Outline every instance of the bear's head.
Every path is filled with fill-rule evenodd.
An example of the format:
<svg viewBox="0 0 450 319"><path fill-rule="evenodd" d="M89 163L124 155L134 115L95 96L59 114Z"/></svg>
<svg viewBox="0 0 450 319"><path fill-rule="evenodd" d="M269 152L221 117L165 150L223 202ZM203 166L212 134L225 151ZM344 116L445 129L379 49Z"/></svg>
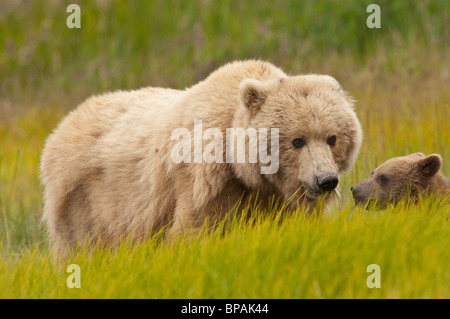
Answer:
<svg viewBox="0 0 450 319"><path fill-rule="evenodd" d="M260 174L259 170L241 166L236 169L242 180L249 185L257 187L263 181L268 181L278 189L286 200L290 200L295 206L299 199L309 204L313 204L330 194L339 185L339 175L353 166L356 160L362 140L362 129L353 108L353 99L344 91L336 80L330 76L310 74L299 76L290 76L264 81L249 79L242 81L239 88L241 105L235 116L234 125L242 127L265 128L277 128L279 133L278 152L278 170L272 174ZM259 161L258 168L265 165ZM272 145L268 145L269 151Z"/></svg>
<svg viewBox="0 0 450 319"><path fill-rule="evenodd" d="M430 184L431 180L440 170L442 163L441 157L437 154L433 154L426 156L422 153L415 153L406 156L396 157L388 160L373 171L371 177L353 186L351 190L356 204L365 204L369 202L373 202L379 207L384 207L389 203L395 203L406 196L414 198L427 188Z"/></svg>

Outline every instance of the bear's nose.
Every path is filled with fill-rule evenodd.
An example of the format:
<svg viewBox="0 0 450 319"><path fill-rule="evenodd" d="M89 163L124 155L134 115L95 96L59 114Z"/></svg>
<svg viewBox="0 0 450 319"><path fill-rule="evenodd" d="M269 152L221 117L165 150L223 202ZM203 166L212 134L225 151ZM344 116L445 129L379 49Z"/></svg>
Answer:
<svg viewBox="0 0 450 319"><path fill-rule="evenodd" d="M356 185L352 187L351 188L351 192L354 198L356 198L358 195L359 189Z"/></svg>
<svg viewBox="0 0 450 319"><path fill-rule="evenodd" d="M359 191L358 185L355 185L351 187L351 191L353 194L357 194Z"/></svg>
<svg viewBox="0 0 450 319"><path fill-rule="evenodd" d="M317 184L318 188L322 191L330 191L334 189L335 189L339 182L337 174L333 173L324 173L326 174L319 175L317 178Z"/></svg>

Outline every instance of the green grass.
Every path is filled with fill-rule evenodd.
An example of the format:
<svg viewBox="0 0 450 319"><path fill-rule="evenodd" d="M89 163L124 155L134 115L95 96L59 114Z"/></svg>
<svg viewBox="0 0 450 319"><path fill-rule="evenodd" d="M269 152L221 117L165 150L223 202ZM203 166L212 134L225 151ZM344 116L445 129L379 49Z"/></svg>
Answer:
<svg viewBox="0 0 450 319"><path fill-rule="evenodd" d="M371 170L389 158L414 152L440 153L444 161L442 172L450 178L450 71L449 28L450 4L444 0L422 2L378 1L382 11L382 29L370 30L365 25L367 1L277 1L276 6L270 1L195 1L78 1L82 11L82 29L72 31L65 26L67 15L63 2L0 0L0 182L0 298L144 298L450 298L449 205L439 204L431 199L414 206L401 205L383 210L362 210L353 206L349 190L350 186L369 176ZM264 58L280 66L292 74L313 72L333 75L357 99L356 110L364 131L363 145L356 166L341 179L342 199L329 218L305 218L299 211L278 227L271 218L262 218L253 225L234 224L224 237L214 234L168 247L155 239L134 247L124 245L114 252L98 249L89 254L80 253L58 266L50 256L43 227L39 224L42 213L42 190L39 180L39 159L45 139L63 116L89 95L117 89L125 89L151 85L181 88L191 85L225 62L247 58ZM65 267L72 262L81 266L81 289L67 289ZM373 262L381 267L381 289L368 289L366 267Z"/></svg>
<svg viewBox="0 0 450 319"><path fill-rule="evenodd" d="M199 237L189 241L183 240L174 247L168 247L154 239L134 247L124 245L114 252L102 250L94 251L90 254L80 253L70 258L59 270L48 254L31 251L18 260L0 259L0 297L35 298L216 298L448 298L449 294L450 240L446 218L449 211L433 202L425 202L422 207L417 206L406 209L391 208L383 212L369 212L347 207L339 212L339 217L307 219L300 213L290 217L279 226L267 218L259 221L253 227L236 222L225 236L215 233L205 238ZM73 262L81 268L81 289L67 289L65 267ZM381 270L381 289L369 289L366 284L367 276L366 267L371 264L378 264Z"/></svg>

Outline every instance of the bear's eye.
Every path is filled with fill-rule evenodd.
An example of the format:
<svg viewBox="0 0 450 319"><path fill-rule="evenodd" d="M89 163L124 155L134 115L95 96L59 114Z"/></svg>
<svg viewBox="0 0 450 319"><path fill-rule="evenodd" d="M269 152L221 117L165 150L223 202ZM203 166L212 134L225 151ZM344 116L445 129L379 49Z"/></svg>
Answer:
<svg viewBox="0 0 450 319"><path fill-rule="evenodd" d="M306 143L306 141L302 138L295 138L292 142L293 146L298 149L303 147Z"/></svg>
<svg viewBox="0 0 450 319"><path fill-rule="evenodd" d="M332 135L332 136L328 138L327 143L328 145L333 146L336 144L336 139L337 139L336 135Z"/></svg>
<svg viewBox="0 0 450 319"><path fill-rule="evenodd" d="M382 174L378 176L378 180L383 184L387 183L389 180L389 178L384 174Z"/></svg>

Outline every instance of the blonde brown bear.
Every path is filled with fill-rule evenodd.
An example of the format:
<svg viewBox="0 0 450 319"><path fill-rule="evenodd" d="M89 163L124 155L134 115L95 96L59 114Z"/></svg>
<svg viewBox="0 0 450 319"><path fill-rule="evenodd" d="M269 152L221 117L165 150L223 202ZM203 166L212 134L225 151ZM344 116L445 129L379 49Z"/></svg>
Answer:
<svg viewBox="0 0 450 319"><path fill-rule="evenodd" d="M442 165L442 158L437 154L433 154L426 156L422 153L415 153L405 156L397 157L390 159L374 170L371 177L352 187L351 190L356 203L360 203L365 204L372 201L380 207L384 207L388 204L397 202L406 196L410 196L414 202L420 196L427 196L432 194L438 197L442 197L448 195L450 191L450 181L439 172Z"/></svg>
<svg viewBox="0 0 450 319"><path fill-rule="evenodd" d="M51 242L58 251L63 252L88 238L116 244L125 236L141 238L164 226L168 228L168 237L197 231L206 220L217 221L245 195L244 201L259 192L258 198L265 202L272 196L283 196L295 208L297 204L313 209L319 201L329 202L334 196L340 174L353 166L360 148L362 136L361 128L353 108L353 101L333 77L321 75L288 76L280 69L267 62L251 60L224 65L198 84L184 90L149 88L126 92L120 91L89 98L65 118L46 142L41 161L41 176L44 187L44 216ZM225 138L230 128L246 130L245 141L250 141L271 157L258 153L256 161L250 162L250 146L244 150L246 161L235 160L238 155L227 152L236 145L238 137ZM265 146L263 137L249 134L250 127L256 132L270 131L265 137L271 139ZM194 142L184 140L185 135L195 135ZM210 160L201 152L216 156L215 162ZM244 151L238 148L235 153Z"/></svg>

